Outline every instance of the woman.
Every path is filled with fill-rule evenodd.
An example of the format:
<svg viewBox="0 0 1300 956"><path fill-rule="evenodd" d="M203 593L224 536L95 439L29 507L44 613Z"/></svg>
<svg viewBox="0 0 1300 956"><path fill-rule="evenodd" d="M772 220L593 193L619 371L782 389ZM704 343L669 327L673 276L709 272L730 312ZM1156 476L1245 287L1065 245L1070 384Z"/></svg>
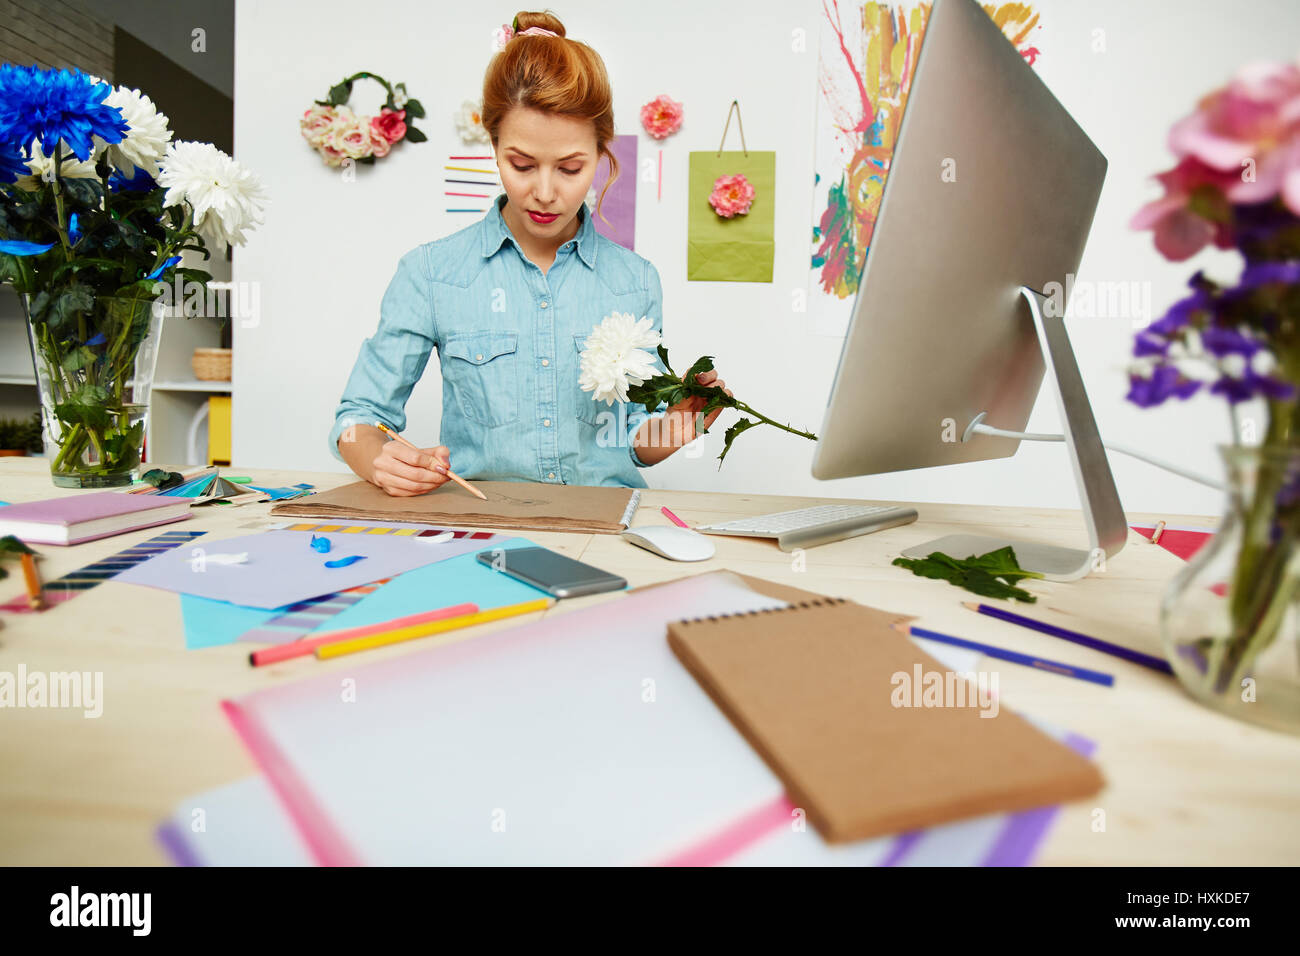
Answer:
<svg viewBox="0 0 1300 956"><path fill-rule="evenodd" d="M550 14L523 12L516 19L516 32L489 64L484 84L482 118L491 139L504 193L480 222L405 254L384 296L377 333L364 342L330 431L330 449L362 477L394 496L422 495L446 483L448 468L465 478L647 487L638 470L664 460L710 426L722 409L695 420L707 400L694 397L649 415L638 405L597 402L579 387L579 355L592 328L613 311L648 317L661 329L662 290L658 272L650 262L597 233L585 203L600 157L606 157L616 178L619 169L610 148L614 132L611 89L602 59L588 45L567 39L562 23ZM441 445L417 451L387 438L374 424L404 429L406 401L435 347L440 357L443 385ZM713 370L699 375L699 382L729 391Z"/></svg>

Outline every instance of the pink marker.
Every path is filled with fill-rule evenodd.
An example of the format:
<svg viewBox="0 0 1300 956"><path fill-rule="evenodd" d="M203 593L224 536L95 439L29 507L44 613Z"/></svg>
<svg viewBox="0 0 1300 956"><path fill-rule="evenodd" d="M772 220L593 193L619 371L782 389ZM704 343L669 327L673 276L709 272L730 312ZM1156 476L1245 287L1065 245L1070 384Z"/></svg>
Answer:
<svg viewBox="0 0 1300 956"><path fill-rule="evenodd" d="M689 528L687 524L679 518L665 506L661 508L662 513L668 517L673 523L680 527Z"/></svg>

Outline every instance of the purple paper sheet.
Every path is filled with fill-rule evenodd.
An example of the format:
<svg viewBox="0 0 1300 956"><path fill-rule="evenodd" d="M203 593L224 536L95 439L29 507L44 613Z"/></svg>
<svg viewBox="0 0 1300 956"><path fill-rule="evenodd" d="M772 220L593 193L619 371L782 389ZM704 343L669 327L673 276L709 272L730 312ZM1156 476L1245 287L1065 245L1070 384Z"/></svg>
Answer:
<svg viewBox="0 0 1300 956"><path fill-rule="evenodd" d="M600 203L600 215L593 215L593 221L597 232L630 250L634 251L636 211L637 158L638 138L633 134L615 136L610 147L620 166L620 174L611 186ZM610 173L609 162L601 162L592 183L598 200Z"/></svg>

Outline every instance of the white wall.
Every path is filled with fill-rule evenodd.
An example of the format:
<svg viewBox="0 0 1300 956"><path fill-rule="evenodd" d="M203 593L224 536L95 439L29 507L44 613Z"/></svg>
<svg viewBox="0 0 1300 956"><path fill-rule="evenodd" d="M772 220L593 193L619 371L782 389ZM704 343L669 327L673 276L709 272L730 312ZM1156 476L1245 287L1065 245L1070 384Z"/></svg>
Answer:
<svg viewBox="0 0 1300 956"><path fill-rule="evenodd" d="M368 5L318 0L309 11L286 0L242 1L236 11L236 152L265 179L273 198L266 224L235 257L234 279L259 284L263 317L257 328L236 330L234 460L244 466L342 470L326 449L326 433L361 340L373 332L383 291L404 251L468 225L477 217L445 213L439 165L461 147L451 116L463 100L478 97L494 24L512 18L515 7L383 0ZM570 33L601 52L613 81L618 133L640 132L643 157L658 148L638 125L638 106L663 92L685 103L685 125L665 144L663 200L646 184L638 190L637 251L657 265L664 283L664 329L676 366L708 352L735 393L762 412L817 431L842 341L809 333L791 307L791 289L809 287L813 121L820 0L764 0L744 5L663 0L654 6L571 0L552 6ZM1236 274L1235 256L1207 252L1190 264L1167 264L1154 252L1149 233L1132 233L1126 221L1158 189L1149 177L1172 163L1164 145L1167 128L1245 61L1294 58L1300 30L1300 4L1279 0L1230 5L1204 0L1040 0L1039 73L1108 157L1110 171L1079 277L1099 281L1150 281L1154 317L1181 294L1186 277L1200 265L1228 279ZM645 473L652 487L745 492L1073 507L1078 504L1062 446L1026 446L1011 460L820 483L809 476L813 443L764 427L739 439L720 472L715 465L729 411L699 443ZM749 147L777 150L776 258L773 284L689 283L685 280L686 186L689 150L716 149L728 104L739 98ZM1222 403L1199 398L1178 407L1142 411L1124 401L1131 319L1072 319L1070 330L1102 434L1217 475L1215 444L1230 437ZM405 83L427 108L428 144L405 144L350 183L323 165L297 134L300 113L343 76L363 68ZM1115 455L1111 461L1127 510L1217 514L1220 494ZM435 357L408 404L409 436L423 445L437 442L441 389ZM1042 395L1030 430L1056 430L1058 417L1049 396ZM381 97L359 90L353 106L374 112ZM791 35L799 27L808 33L807 52L792 52ZM1105 50L1096 51L1097 30L1104 31Z"/></svg>

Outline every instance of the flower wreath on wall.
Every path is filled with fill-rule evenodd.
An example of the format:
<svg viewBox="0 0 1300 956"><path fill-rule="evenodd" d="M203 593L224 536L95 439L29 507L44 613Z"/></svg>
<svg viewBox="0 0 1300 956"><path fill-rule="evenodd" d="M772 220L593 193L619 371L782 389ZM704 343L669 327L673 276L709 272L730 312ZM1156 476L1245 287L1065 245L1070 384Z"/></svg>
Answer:
<svg viewBox="0 0 1300 956"><path fill-rule="evenodd" d="M319 153L326 164L333 167L341 166L347 160L369 164L388 155L392 147L404 139L416 143L427 141L427 136L413 125L409 120L426 116L424 109L418 100L408 96L403 82L392 85L378 75L363 71L346 78L329 90L327 99L315 101L314 105L305 111L299 123L302 136ZM379 116L358 116L347 104L355 81L364 78L375 80L387 90L387 98Z"/></svg>

